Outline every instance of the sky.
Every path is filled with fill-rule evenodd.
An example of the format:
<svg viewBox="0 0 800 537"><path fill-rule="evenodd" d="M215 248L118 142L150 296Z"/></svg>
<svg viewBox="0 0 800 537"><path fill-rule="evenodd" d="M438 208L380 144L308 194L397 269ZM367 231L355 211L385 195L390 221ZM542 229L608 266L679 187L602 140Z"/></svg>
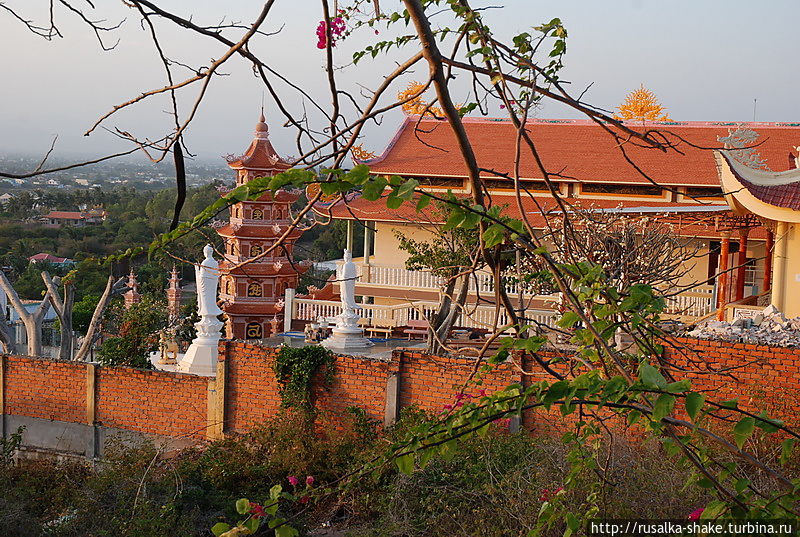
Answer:
<svg viewBox="0 0 800 537"><path fill-rule="evenodd" d="M626 93L642 84L654 91L674 121L752 121L755 110L756 121L799 122L800 114L797 93L800 83L796 54L800 48L796 3L789 0L750 1L726 0L567 0L547 2L536 0L473 1L473 7L490 7L483 13L498 37L507 38L558 16L570 33L562 76L578 94L591 83L584 100L611 110L623 101ZM94 35L69 12L57 11L57 23L65 38L48 41L29 33L19 22L0 10L0 128L0 154L43 154L57 134L57 155L99 155L127 147L110 133L100 130L87 137L82 134L96 119L117 104L165 83L163 68L146 31L139 26L137 12L114 0L105 1L97 14L114 23L126 19L121 28L107 37L109 42L120 41L110 53L101 50ZM191 152L205 161L247 149L261 104L263 88L246 63L237 57L221 69L227 76L215 77L185 138ZM258 40L251 46L278 70L325 104L328 100L323 52L316 48L315 28L322 17L319 0L277 0L264 30L281 32ZM336 45L342 87L357 93L363 88L375 88L394 65L412 54L411 48L346 67L353 51L375 40L389 37L394 33L381 27L378 35L366 30ZM250 21L258 14L261 2L251 0L162 0L161 5L202 24L221 20ZM157 98L117 114L103 125L147 137L159 138L172 125L164 98ZM158 28L168 57L193 65L206 65L224 52L224 47L163 23ZM297 154L292 130L282 127L284 120L267 97L265 106L275 148L287 157ZM398 112L365 130L364 148L380 154L403 119ZM43 22L45 2L13 0L6 3L29 17ZM546 104L536 114L543 118L574 118L578 115L558 104ZM286 105L297 113L312 106L285 88L281 89ZM179 108L188 111L200 88L192 87L182 92ZM455 82L456 97L466 97L467 86L464 79ZM400 2L381 1L384 12L395 8ZM416 78L421 79L425 69L418 69Z"/></svg>

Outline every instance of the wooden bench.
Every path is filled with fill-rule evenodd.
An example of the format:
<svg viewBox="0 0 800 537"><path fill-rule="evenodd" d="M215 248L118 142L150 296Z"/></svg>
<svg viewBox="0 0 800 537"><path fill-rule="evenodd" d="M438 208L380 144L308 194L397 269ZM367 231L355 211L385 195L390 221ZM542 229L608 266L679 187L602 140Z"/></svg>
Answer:
<svg viewBox="0 0 800 537"><path fill-rule="evenodd" d="M397 325L396 320L390 319L382 319L384 320L373 319L371 326L367 327L368 334L376 338L376 334L381 334L386 339L390 339Z"/></svg>
<svg viewBox="0 0 800 537"><path fill-rule="evenodd" d="M427 320L409 320L406 325L408 328L404 329L403 333L408 335L408 340L411 340L414 335L421 335L423 338L428 335L429 323Z"/></svg>

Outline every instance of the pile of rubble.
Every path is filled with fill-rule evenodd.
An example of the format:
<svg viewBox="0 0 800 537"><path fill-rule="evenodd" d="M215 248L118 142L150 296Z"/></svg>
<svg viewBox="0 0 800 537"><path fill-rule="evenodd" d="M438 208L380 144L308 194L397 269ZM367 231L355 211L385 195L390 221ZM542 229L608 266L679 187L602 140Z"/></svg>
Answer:
<svg viewBox="0 0 800 537"><path fill-rule="evenodd" d="M738 319L731 323L720 321L708 321L699 325L693 330L687 333L688 336L703 339L709 339L787 347L800 347L800 317L789 319L772 304L750 319Z"/></svg>

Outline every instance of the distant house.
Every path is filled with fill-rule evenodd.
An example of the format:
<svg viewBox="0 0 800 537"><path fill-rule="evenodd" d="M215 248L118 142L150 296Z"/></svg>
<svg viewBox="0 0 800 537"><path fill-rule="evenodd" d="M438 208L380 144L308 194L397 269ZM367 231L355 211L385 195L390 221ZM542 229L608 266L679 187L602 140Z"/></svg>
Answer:
<svg viewBox="0 0 800 537"><path fill-rule="evenodd" d="M75 261L71 259L67 258L59 257L52 255L48 253L39 253L35 255L28 258L29 263L37 263L44 262L52 264L58 266L62 267L66 267L75 265Z"/></svg>
<svg viewBox="0 0 800 537"><path fill-rule="evenodd" d="M101 208L96 208L86 211L52 211L40 219L47 225L57 227L64 225L75 226L77 227L89 224L99 224L106 220L108 216L108 212Z"/></svg>
<svg viewBox="0 0 800 537"><path fill-rule="evenodd" d="M1 195L0 196L0 205L5 205L9 203L13 198L13 196L9 193L5 193Z"/></svg>

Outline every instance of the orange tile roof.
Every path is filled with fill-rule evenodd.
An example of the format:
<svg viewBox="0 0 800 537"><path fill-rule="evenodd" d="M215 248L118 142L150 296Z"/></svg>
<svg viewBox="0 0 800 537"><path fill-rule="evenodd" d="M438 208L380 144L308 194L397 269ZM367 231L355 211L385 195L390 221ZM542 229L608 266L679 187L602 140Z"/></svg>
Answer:
<svg viewBox="0 0 800 537"><path fill-rule="evenodd" d="M79 220L85 218L84 214L80 212L66 211L52 211L45 216L46 218L63 219Z"/></svg>
<svg viewBox="0 0 800 537"><path fill-rule="evenodd" d="M236 169L240 168L257 170L284 171L291 168L291 164L287 162L277 154L269 139L268 128L263 113L262 113L256 126L255 137L248 148L242 156L237 157L233 156L227 157L228 165L232 168Z"/></svg>
<svg viewBox="0 0 800 537"><path fill-rule="evenodd" d="M671 220L681 220L685 214L698 215L694 220L705 220L705 224L696 222L687 216L681 226L681 234L686 236L693 235L700 237L717 237L719 233L714 228L714 215L731 215L728 206L723 204L700 204L657 201L563 198L567 204L588 209L610 209L623 208L636 214L636 209L641 209L648 214L654 209L664 211L656 214L671 214ZM385 199L370 201L355 195L345 203L340 200L330 206L317 204L314 209L319 215L336 219L388 222L401 224L430 223L443 223L438 214L429 208L417 213L414 203L404 203L400 208L393 210L387 209ZM527 196L522 198L522 208L530 224L536 229L544 229L550 216L556 217L559 210L552 197L537 197L533 199ZM504 206L502 213L518 220L521 214L514 195L493 195L491 204ZM708 213L709 209L715 211L719 208L719 212ZM761 234L750 237L761 238Z"/></svg>
<svg viewBox="0 0 800 537"><path fill-rule="evenodd" d="M627 161L611 136L591 120L531 120L527 127L548 172L561 174L564 181L634 184L649 184ZM667 153L630 144L626 145L629 156L654 180L663 185L719 186L719 179L712 151L690 146L721 148L717 136L728 136L728 129L741 124L702 122L673 122L669 123L648 123L643 128L661 131L675 147ZM374 173L435 177L466 177L467 172L453 133L446 121L423 119L416 128L418 116L408 116L382 156L365 162ZM473 145L479 166L485 169L508 174L513 173L516 133L509 120L476 118L465 118L464 125ZM787 169L790 154L800 142L800 124L776 123L742 123L760 134L758 151L772 169L778 171ZM522 179L541 179L542 175L529 152L523 150L520 169ZM643 129L641 124L632 124L632 128Z"/></svg>

